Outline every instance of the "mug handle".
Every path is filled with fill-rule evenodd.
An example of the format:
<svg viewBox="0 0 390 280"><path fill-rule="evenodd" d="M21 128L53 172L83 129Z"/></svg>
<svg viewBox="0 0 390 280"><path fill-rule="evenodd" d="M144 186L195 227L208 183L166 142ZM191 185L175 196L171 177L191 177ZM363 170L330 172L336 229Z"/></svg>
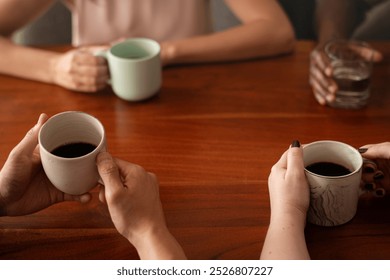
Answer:
<svg viewBox="0 0 390 280"><path fill-rule="evenodd" d="M93 53L93 55L97 57L101 57L105 59L108 62L107 54L107 50L100 50ZM107 84L111 85L112 83L111 84L111 79L108 79L107 82Z"/></svg>

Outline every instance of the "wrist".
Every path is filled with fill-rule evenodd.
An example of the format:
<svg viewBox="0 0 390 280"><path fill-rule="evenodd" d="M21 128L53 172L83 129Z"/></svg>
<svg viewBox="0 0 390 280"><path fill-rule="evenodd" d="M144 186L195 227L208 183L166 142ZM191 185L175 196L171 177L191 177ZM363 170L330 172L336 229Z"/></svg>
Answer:
<svg viewBox="0 0 390 280"><path fill-rule="evenodd" d="M172 42L162 42L160 45L161 49L161 53L160 54L162 66L171 65L169 64L174 64L177 56L177 49L176 45Z"/></svg>
<svg viewBox="0 0 390 280"><path fill-rule="evenodd" d="M271 213L271 224L288 225L298 226L299 227L304 228L306 224L307 212L304 211L299 209L285 209L287 210L273 211Z"/></svg>
<svg viewBox="0 0 390 280"><path fill-rule="evenodd" d="M140 234L135 235L128 239L130 242L136 249L141 260L146 260L168 259L172 259L175 257L170 254L173 237L165 226L160 227L155 227Z"/></svg>
<svg viewBox="0 0 390 280"><path fill-rule="evenodd" d="M129 231L129 233L126 237L131 244L138 250L149 246L149 244L153 242L156 238L159 238L159 236L165 236L168 231L168 230L165 225L158 226L156 225L157 226L152 226L149 228L145 230L141 230L134 232Z"/></svg>
<svg viewBox="0 0 390 280"><path fill-rule="evenodd" d="M133 245L136 249L139 255L140 259L146 260L147 259L151 260L176 259L185 259L186 257L181 247L165 225L159 227L155 227L141 234L128 239Z"/></svg>
<svg viewBox="0 0 390 280"><path fill-rule="evenodd" d="M48 82L52 84L57 84L57 71L58 59L58 55L54 55L56 56L51 57L48 62L49 73L48 78L49 76L49 80Z"/></svg>

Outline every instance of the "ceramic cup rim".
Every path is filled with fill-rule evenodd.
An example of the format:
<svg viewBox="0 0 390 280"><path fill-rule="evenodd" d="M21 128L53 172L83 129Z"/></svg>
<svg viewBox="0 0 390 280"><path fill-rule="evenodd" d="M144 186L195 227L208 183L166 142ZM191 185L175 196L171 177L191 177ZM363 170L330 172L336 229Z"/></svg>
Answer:
<svg viewBox="0 0 390 280"><path fill-rule="evenodd" d="M161 48L160 44L156 41L152 39L139 37L137 38L130 38L116 44L115 44L108 49L108 53L113 57L116 59L126 61L140 62L149 60L155 57L160 55L161 49ZM152 45L155 49L152 53L142 57L138 58L128 58L122 57L116 54L115 53L116 48L118 48L124 45L128 45L129 44L145 44Z"/></svg>
<svg viewBox="0 0 390 280"><path fill-rule="evenodd" d="M40 149L42 149L47 153L54 157L54 158L66 161L74 161L82 159L90 156L92 154L97 152L95 151L101 151L100 147L104 146L105 140L105 130L103 125L100 121L99 119L92 115L82 111L64 111L66 112L61 112L54 115L47 120L42 126L39 132L38 137L38 141ZM58 156L52 153L52 151L47 150L45 146L42 143L42 134L45 129L49 124L49 123L57 118L63 117L65 115L69 115L72 114L78 114L87 116L89 118L94 120L99 127L101 131L101 138L99 142L99 143L94 150L84 155L78 157L70 158L69 158Z"/></svg>
<svg viewBox="0 0 390 280"><path fill-rule="evenodd" d="M347 144L343 142L331 140L322 140L318 141L315 141L304 145L303 148L303 152L304 154L304 150L312 146L323 144L326 144L341 145L346 148L360 156L358 159L359 160L358 167L349 173L345 175L339 176L330 176L322 175L309 171L304 165L304 170L311 175L316 177L323 178L330 180L336 180L342 178L346 178L352 176L357 173L359 173L363 165L363 158L358 151L358 150L348 144Z"/></svg>

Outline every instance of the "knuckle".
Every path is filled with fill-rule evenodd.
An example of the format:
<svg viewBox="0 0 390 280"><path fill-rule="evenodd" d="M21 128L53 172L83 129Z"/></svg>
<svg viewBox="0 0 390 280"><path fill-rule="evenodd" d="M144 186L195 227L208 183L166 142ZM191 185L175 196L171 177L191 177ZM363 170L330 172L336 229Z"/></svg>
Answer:
<svg viewBox="0 0 390 280"><path fill-rule="evenodd" d="M106 199L109 205L110 204L118 204L118 203L121 199L122 198L122 194L120 192L112 191L108 191L106 194Z"/></svg>
<svg viewBox="0 0 390 280"><path fill-rule="evenodd" d="M111 160L105 159L101 161L99 167L100 165L100 172L104 175L109 175L116 174L118 171L118 169L114 162Z"/></svg>

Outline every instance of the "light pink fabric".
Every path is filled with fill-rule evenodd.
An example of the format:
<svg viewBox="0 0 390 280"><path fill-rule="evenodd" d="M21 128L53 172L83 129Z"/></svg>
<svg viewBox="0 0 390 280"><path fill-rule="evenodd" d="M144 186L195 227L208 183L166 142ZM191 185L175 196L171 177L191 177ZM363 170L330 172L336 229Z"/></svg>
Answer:
<svg viewBox="0 0 390 280"><path fill-rule="evenodd" d="M72 12L72 41L75 46L108 43L124 37L147 37L158 41L182 38L209 33L212 30L211 25L211 17L209 0L72 0L64 0Z"/></svg>

